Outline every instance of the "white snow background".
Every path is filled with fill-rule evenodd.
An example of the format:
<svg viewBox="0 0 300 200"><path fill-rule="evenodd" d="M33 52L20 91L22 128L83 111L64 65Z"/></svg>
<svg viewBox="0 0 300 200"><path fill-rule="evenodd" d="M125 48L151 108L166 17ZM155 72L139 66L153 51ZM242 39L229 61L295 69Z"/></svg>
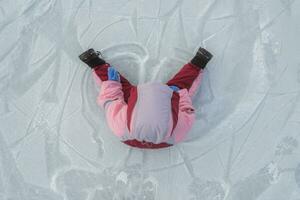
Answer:
<svg viewBox="0 0 300 200"><path fill-rule="evenodd" d="M300 38L300 0L294 0L73 0L1 0L0 5L0 200L183 200L300 200ZM205 70L202 85L193 101L197 110L197 120L186 141L171 148L159 150L143 150L131 148L121 143L110 131L106 124L103 111L96 105L96 98L99 88L94 84L91 72L78 58L79 54L91 47L102 51L104 57L135 84L151 81L167 81L185 63L189 61L200 45L206 48L215 55Z"/></svg>

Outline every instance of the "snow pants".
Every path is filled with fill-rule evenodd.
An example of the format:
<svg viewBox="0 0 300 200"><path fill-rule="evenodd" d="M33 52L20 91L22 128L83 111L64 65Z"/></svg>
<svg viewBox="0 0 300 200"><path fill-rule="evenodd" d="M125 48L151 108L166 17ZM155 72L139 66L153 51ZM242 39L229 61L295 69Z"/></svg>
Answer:
<svg viewBox="0 0 300 200"><path fill-rule="evenodd" d="M200 83L200 77L201 69L198 67L190 63L187 63L181 68L177 74L166 83L169 86L176 86L180 89L182 89L186 88L189 92L190 96L193 96L198 88ZM128 99L130 96L130 92L132 87L134 87L125 77L120 74L120 81L122 85L122 90L124 94L124 100L127 104L128 103ZM95 72L102 82L103 81L107 81L108 79L108 70L109 64L103 64L105 65L98 66L94 68Z"/></svg>

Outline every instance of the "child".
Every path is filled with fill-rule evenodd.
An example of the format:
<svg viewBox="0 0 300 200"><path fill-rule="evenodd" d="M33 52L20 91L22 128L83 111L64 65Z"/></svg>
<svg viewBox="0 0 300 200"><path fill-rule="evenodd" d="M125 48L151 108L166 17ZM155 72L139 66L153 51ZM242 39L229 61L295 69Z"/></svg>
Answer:
<svg viewBox="0 0 300 200"><path fill-rule="evenodd" d="M201 76L206 65L212 57L211 53L200 47L195 56L189 63L184 65L180 71L170 80L165 84L156 82L137 85L133 85L125 78L116 71L117 70L99 56L100 52L96 52L91 48L78 57L91 68L99 86L101 85L101 90L97 101L100 106L105 110L107 122L112 131L126 144L135 147L153 149L168 147L183 140L190 129L195 119L195 112L193 107L191 98L195 93L200 83Z"/></svg>

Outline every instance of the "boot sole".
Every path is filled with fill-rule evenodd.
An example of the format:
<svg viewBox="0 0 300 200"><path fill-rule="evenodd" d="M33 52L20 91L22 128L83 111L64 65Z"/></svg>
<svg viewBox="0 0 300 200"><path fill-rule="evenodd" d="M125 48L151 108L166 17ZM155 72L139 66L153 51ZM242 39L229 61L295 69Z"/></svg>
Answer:
<svg viewBox="0 0 300 200"><path fill-rule="evenodd" d="M93 48L89 49L81 54L79 55L79 59L83 61L86 61L91 54L95 52Z"/></svg>

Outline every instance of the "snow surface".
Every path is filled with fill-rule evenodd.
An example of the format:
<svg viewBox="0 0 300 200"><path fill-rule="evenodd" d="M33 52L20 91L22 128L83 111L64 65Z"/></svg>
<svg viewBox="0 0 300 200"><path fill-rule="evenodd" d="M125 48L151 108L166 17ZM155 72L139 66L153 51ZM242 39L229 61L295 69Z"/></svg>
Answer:
<svg viewBox="0 0 300 200"><path fill-rule="evenodd" d="M115 199L142 200L183 200L300 200L300 152L299 148L300 120L300 1L293 0L95 0L2 0L0 4L0 193L0 200L108 200ZM193 101L197 110L197 120L185 143L169 148L156 151L132 149L122 143L108 130L102 110L95 103L98 89L94 83L91 72L77 57L81 52L91 47L103 52L104 57L135 84L154 80L166 82L186 62L192 57L199 46L203 46L214 54L214 58L207 67L201 87Z"/></svg>

